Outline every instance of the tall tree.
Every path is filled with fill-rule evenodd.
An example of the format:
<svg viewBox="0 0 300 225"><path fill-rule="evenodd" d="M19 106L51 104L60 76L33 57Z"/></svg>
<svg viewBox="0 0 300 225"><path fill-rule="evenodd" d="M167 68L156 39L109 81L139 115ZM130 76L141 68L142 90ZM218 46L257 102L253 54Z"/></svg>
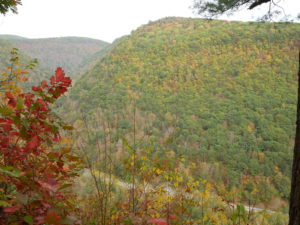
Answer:
<svg viewBox="0 0 300 225"><path fill-rule="evenodd" d="M300 50L299 52L299 59L298 82L298 98L297 107L296 130L294 152L292 171L291 188L290 198L289 221L289 225L300 225ZM271 0L212 0L194 0L194 8L198 14L212 17L223 14L227 12L233 12L239 10L242 6L246 6L250 10L251 10L265 3L270 4L268 14L270 18L271 13L271 6L277 5Z"/></svg>

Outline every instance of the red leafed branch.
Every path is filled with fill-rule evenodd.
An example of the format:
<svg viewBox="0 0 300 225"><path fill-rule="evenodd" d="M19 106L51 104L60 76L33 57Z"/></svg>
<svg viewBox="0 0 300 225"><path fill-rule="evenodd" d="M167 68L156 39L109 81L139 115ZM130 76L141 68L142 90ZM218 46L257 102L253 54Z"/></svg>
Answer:
<svg viewBox="0 0 300 225"><path fill-rule="evenodd" d="M71 85L71 79L65 76L64 72L61 68L57 68L55 75L50 78L50 83L42 81L40 85L32 88L32 92L13 93L7 92L2 102L0 110L1 115L0 124L0 187L6 188L0 188L2 205L0 205L0 224L4 224L13 218L17 219L16 224L20 224L27 221L22 220L34 221L34 224L44 224L50 221L54 224L63 224L63 220L67 215L68 202L66 192L61 189L62 185L70 182L74 175L63 168L68 165L72 165L76 168L77 161L75 156L73 162L70 162L68 155L70 151L59 146L54 149L53 147L60 139L60 135L59 131L66 127L65 123L57 119L51 112L51 105L62 95L66 92ZM6 213L1 215L1 210Z"/></svg>

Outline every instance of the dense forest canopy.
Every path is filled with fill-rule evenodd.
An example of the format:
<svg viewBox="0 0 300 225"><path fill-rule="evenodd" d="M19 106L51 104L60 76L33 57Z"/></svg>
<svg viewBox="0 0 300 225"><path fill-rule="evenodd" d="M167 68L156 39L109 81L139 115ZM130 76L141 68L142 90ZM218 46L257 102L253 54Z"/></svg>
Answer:
<svg viewBox="0 0 300 225"><path fill-rule="evenodd" d="M68 117L80 124L82 113L75 109L83 109L87 121L95 121L98 110L104 111L102 119L113 121L115 133L113 140L116 144L124 136L132 141L133 123L133 107L137 110L136 120L138 141L138 149L146 148L150 145L164 156L167 148L179 157L187 157L185 167L190 169L192 176L206 178L218 187L223 185L228 189L239 186L243 177L250 176L260 180L258 202L268 202L276 197L288 200L296 109L296 91L297 51L296 46L299 39L299 25L290 23L251 23L216 21L209 21L198 19L166 18L141 27L120 41L113 50L94 67L84 74L71 91L70 97L64 104ZM94 124L90 147L92 152L97 139L103 137L101 129ZM196 169L189 168L192 163L196 163ZM122 171L115 171L122 178ZM72 105L74 110L68 111ZM245 200L247 195L245 190Z"/></svg>

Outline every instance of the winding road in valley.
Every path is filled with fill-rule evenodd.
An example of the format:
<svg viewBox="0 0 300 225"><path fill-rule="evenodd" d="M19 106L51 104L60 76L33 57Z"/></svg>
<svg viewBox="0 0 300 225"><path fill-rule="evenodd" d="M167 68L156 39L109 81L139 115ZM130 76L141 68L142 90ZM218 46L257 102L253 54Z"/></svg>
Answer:
<svg viewBox="0 0 300 225"><path fill-rule="evenodd" d="M229 203L228 205L233 208L237 208L238 205L242 205L245 209L246 211L251 212L263 212L263 211L267 213L272 214L276 213L288 215L286 214L281 212L273 211L268 209L255 207L246 205L233 203ZM132 188L132 184L126 183L128 182L120 181L119 179L112 177L112 183L122 188L123 188L127 189ZM171 187L168 186L164 188L169 195L174 195L175 193L175 192ZM91 175L87 169L84 173L84 176L91 176ZM106 182L109 182L109 176L103 176ZM150 185L148 188L149 190L153 190L154 188L153 189Z"/></svg>

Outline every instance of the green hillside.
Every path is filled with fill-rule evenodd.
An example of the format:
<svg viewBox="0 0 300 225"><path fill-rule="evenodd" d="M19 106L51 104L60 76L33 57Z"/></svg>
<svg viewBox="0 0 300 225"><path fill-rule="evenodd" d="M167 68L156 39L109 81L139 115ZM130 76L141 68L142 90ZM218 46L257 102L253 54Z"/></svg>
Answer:
<svg viewBox="0 0 300 225"><path fill-rule="evenodd" d="M51 38L33 39L23 38L18 36L10 35L0 35L1 38L7 39L11 41L13 45L21 50L29 56L33 58L37 58L41 66L49 71L53 71L56 67L60 66L69 74L73 77L78 76L83 70L82 63L89 57L99 51L105 47L110 44L103 41L89 38L79 37L71 37Z"/></svg>
<svg viewBox="0 0 300 225"><path fill-rule="evenodd" d="M165 158L170 153L185 158L184 165L190 175L207 179L213 184L217 193L221 195L235 188L243 188L242 200L246 201L251 193L256 193L255 202L269 202L276 197L288 199L296 111L297 67L297 58L300 33L300 24L286 23L254 23L215 21L208 21L200 19L166 18L141 27L123 39L104 57L78 80L72 89L69 98L63 101L65 117L72 120L81 132L80 137L85 138L86 132L83 121L87 121L91 129L88 147L93 155L96 144L104 145L107 132L111 134L110 145L115 153L115 174L125 179L118 168L122 160L120 155L125 154L124 138L138 150L149 148L153 149ZM251 181L244 185L245 180Z"/></svg>

